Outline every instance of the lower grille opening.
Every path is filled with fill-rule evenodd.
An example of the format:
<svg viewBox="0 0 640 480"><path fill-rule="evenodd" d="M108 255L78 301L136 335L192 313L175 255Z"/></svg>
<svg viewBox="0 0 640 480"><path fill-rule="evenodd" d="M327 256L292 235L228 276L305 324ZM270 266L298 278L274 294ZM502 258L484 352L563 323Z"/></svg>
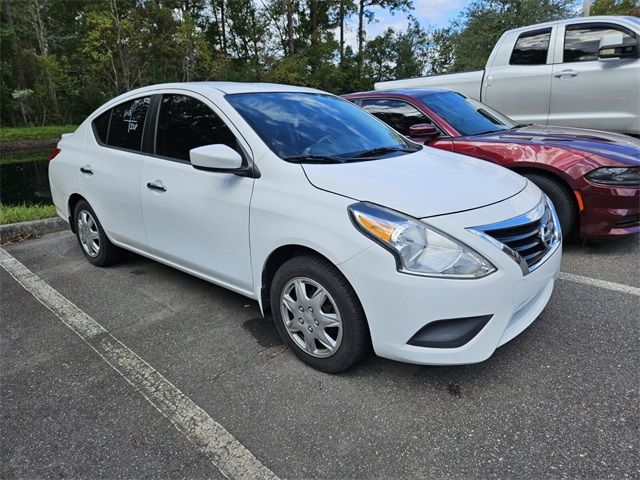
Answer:
<svg viewBox="0 0 640 480"><path fill-rule="evenodd" d="M627 215L621 219L621 220L616 223L614 228L623 228L635 226L640 225L640 214L634 214L630 215Z"/></svg>
<svg viewBox="0 0 640 480"><path fill-rule="evenodd" d="M461 318L433 321L421 328L407 343L415 346L437 348L454 348L462 346L467 343L479 333L494 315L485 315L485 316Z"/></svg>

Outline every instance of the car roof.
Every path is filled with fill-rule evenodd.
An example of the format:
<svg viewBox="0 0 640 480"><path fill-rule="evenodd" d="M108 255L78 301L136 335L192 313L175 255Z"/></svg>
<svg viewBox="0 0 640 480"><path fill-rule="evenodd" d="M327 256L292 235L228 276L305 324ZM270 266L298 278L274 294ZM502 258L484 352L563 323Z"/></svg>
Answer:
<svg viewBox="0 0 640 480"><path fill-rule="evenodd" d="M325 93L320 90L304 87L271 83L247 82L200 81L192 82L178 82L150 85L128 92L127 95L131 93L142 93L159 90L180 89L190 90L196 92L205 94L208 91L215 90L227 94L270 92L290 92L313 93Z"/></svg>
<svg viewBox="0 0 640 480"><path fill-rule="evenodd" d="M450 90L443 89L429 88L419 89L413 88L415 89L397 89L381 90L377 90L362 92L358 92L344 95L347 97L366 96L375 96L382 97L392 95L402 95L406 96L417 97L424 96L432 94L446 92L450 92Z"/></svg>

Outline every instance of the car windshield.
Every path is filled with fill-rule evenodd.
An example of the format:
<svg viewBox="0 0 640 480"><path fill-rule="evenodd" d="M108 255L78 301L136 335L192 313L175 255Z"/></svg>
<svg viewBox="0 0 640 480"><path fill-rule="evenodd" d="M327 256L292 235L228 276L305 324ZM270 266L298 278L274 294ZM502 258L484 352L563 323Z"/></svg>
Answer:
<svg viewBox="0 0 640 480"><path fill-rule="evenodd" d="M284 160L304 163L336 163L348 161L362 161L415 151L421 148L405 139L383 123L350 102L340 98L326 94L299 92L269 92L267 93L248 93L227 95L226 99L245 119L274 153Z"/></svg>
<svg viewBox="0 0 640 480"><path fill-rule="evenodd" d="M516 128L518 124L504 115L477 101L455 92L443 92L423 96L419 99L441 117L463 136L475 135Z"/></svg>

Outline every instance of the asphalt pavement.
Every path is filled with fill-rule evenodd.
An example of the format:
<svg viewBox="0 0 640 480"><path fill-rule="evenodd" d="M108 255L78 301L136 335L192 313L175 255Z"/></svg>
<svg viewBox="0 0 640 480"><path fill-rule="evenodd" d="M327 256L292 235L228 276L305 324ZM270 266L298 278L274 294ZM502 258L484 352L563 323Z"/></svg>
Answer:
<svg viewBox="0 0 640 480"><path fill-rule="evenodd" d="M455 367L428 367L402 364L374 357L342 375L326 375L303 365L284 347L271 320L262 319L256 302L134 254L115 267L97 270L84 259L74 237L67 231L5 247L8 252L145 361L225 429L279 478L639 478L640 470L638 347L640 296L565 278L558 281L549 305L531 327L481 364ZM2 297L0 326L1 478L224 478L216 466L126 379L0 267ZM563 261L563 272L640 288L638 237L611 242L566 246Z"/></svg>

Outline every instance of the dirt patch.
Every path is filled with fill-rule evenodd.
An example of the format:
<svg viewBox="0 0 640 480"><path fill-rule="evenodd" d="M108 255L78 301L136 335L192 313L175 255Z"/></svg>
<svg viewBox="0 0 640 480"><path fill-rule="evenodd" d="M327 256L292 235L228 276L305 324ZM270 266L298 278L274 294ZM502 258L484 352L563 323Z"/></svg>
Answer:
<svg viewBox="0 0 640 480"><path fill-rule="evenodd" d="M14 154L18 153L20 154L37 153L46 150L54 149L59 139L39 139L37 140L21 140L4 142L0 143L0 155Z"/></svg>

